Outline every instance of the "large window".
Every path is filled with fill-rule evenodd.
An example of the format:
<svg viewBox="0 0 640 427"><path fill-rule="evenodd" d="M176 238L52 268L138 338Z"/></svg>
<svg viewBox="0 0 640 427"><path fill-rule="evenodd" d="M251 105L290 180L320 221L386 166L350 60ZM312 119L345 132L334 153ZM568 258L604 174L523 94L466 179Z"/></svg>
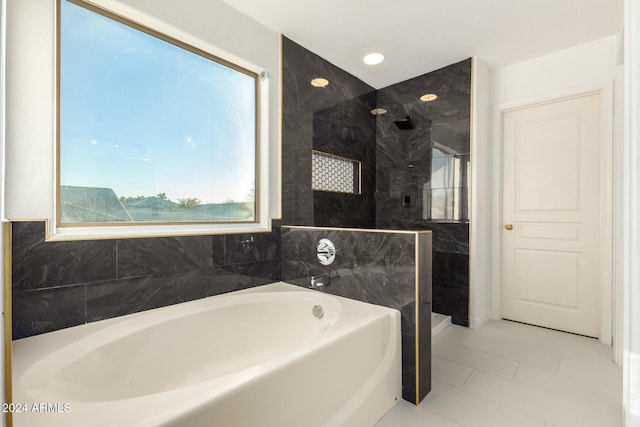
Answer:
<svg viewBox="0 0 640 427"><path fill-rule="evenodd" d="M259 80L256 74L177 41L75 0L60 0L59 17L59 68L57 217L59 226L165 223L257 222L257 101Z"/></svg>

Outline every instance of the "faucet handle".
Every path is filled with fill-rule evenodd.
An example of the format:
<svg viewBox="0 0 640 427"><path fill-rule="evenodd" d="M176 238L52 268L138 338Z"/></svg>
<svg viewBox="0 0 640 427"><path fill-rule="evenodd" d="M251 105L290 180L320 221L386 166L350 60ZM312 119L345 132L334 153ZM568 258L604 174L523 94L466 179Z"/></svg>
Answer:
<svg viewBox="0 0 640 427"><path fill-rule="evenodd" d="M329 265L335 260L335 256L336 250L335 246L331 240L324 238L318 242L316 249L316 253L319 260L321 264L325 265Z"/></svg>

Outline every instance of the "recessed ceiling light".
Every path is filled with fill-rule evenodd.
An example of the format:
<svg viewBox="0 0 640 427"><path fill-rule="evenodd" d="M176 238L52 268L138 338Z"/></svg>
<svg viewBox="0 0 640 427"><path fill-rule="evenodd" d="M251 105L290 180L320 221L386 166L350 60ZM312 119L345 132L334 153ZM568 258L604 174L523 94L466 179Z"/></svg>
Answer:
<svg viewBox="0 0 640 427"><path fill-rule="evenodd" d="M370 111L372 115L381 115L387 113L387 110L383 108L375 108Z"/></svg>
<svg viewBox="0 0 640 427"><path fill-rule="evenodd" d="M327 79L319 77L318 77L311 80L311 85L315 87L319 87L322 88L326 87L329 83L329 81Z"/></svg>
<svg viewBox="0 0 640 427"><path fill-rule="evenodd" d="M375 53L370 53L364 56L363 61L365 64L370 65L375 65L381 63L384 59L384 55L380 53L374 52Z"/></svg>
<svg viewBox="0 0 640 427"><path fill-rule="evenodd" d="M437 99L438 97L436 94L432 93L429 93L422 95L420 98L421 101L426 102L431 102Z"/></svg>

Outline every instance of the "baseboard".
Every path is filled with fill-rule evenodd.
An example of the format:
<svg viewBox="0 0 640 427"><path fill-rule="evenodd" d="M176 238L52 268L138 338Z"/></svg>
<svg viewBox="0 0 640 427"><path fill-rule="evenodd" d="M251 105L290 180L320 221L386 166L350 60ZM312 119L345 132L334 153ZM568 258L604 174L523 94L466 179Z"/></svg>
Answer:
<svg viewBox="0 0 640 427"><path fill-rule="evenodd" d="M480 316L475 316L471 318L470 319L470 328L473 329L479 329L491 319L491 313L488 311L483 312Z"/></svg>

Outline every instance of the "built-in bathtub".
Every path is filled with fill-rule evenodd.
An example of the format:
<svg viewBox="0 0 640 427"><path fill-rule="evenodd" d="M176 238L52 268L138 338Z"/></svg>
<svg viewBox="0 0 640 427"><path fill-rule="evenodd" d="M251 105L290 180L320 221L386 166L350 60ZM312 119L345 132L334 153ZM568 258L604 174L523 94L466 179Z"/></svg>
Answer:
<svg viewBox="0 0 640 427"><path fill-rule="evenodd" d="M371 426L395 404L401 394L400 316L398 311L321 293L280 282L268 285L88 324L19 340L13 343L14 423L15 427L60 426L199 426L234 427Z"/></svg>

